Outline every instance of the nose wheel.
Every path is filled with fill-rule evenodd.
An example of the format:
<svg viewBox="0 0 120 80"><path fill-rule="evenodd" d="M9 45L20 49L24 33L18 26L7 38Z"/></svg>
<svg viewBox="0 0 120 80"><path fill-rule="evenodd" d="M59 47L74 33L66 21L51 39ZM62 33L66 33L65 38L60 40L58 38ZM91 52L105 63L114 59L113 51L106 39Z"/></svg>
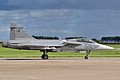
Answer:
<svg viewBox="0 0 120 80"><path fill-rule="evenodd" d="M88 59L88 56L85 56L85 59Z"/></svg>
<svg viewBox="0 0 120 80"><path fill-rule="evenodd" d="M86 50L86 54L85 59L86 59L90 58L88 57L91 51L89 49L87 52Z"/></svg>

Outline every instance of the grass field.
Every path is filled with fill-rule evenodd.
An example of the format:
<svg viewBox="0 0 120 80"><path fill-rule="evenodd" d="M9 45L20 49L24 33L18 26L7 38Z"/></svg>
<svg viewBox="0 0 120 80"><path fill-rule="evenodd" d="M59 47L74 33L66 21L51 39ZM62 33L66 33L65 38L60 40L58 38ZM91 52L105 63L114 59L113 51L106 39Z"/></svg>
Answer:
<svg viewBox="0 0 120 80"><path fill-rule="evenodd" d="M6 48L2 48L0 43L0 58L40 58L42 54L43 53L38 50L21 50ZM92 51L90 55L90 57L120 57L120 50L99 50L95 51ZM81 53L69 52L49 52L49 57L84 57L85 55L85 53ZM109 46L111 46L115 48L120 48L120 44L109 44Z"/></svg>

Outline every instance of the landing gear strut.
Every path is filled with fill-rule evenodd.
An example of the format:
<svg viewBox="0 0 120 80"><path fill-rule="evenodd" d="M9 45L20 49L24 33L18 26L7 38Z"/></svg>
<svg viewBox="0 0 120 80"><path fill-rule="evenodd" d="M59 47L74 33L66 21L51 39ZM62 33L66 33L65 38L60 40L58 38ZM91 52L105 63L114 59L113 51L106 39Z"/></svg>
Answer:
<svg viewBox="0 0 120 80"><path fill-rule="evenodd" d="M87 53L86 54L85 59L88 59L88 57L91 51L89 50L85 52Z"/></svg>
<svg viewBox="0 0 120 80"><path fill-rule="evenodd" d="M48 58L47 51L46 50L42 51L43 53L43 55L41 57L42 59L47 60Z"/></svg>

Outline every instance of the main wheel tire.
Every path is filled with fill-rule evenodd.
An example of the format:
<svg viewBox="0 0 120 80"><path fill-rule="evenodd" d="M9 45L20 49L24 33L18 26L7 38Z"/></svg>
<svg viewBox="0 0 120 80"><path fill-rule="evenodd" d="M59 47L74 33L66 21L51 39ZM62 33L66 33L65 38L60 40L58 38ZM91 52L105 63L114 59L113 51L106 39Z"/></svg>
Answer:
<svg viewBox="0 0 120 80"><path fill-rule="evenodd" d="M44 54L41 56L43 60L44 58L45 60L48 59L48 55L47 54Z"/></svg>

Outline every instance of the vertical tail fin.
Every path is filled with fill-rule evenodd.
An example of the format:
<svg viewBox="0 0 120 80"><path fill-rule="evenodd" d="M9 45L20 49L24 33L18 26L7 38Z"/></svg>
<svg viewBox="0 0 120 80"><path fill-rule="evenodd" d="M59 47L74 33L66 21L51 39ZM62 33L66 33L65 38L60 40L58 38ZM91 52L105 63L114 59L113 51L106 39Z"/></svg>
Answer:
<svg viewBox="0 0 120 80"><path fill-rule="evenodd" d="M34 39L31 35L24 30L24 27L22 27L19 25L15 23L11 23L10 32L10 40L14 40L19 39L17 40L22 39Z"/></svg>

